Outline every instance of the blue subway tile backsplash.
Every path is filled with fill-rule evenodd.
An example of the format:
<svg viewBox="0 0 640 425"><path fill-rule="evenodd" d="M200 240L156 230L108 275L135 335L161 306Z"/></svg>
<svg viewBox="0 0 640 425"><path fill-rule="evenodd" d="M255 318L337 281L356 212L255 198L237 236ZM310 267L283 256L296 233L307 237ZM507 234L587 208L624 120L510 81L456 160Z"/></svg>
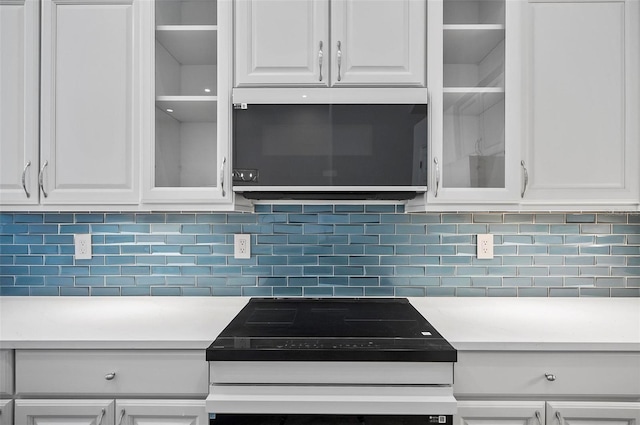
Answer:
<svg viewBox="0 0 640 425"><path fill-rule="evenodd" d="M259 204L253 213L28 213L0 213L0 296L287 296L340 297L363 296L616 297L640 297L640 213L512 213L490 212L466 213L405 213L401 205L313 205ZM77 233L91 233L93 256L91 260L74 260L73 237ZM476 234L493 233L495 257L490 260L476 259ZM233 234L251 233L251 259L233 259Z"/></svg>

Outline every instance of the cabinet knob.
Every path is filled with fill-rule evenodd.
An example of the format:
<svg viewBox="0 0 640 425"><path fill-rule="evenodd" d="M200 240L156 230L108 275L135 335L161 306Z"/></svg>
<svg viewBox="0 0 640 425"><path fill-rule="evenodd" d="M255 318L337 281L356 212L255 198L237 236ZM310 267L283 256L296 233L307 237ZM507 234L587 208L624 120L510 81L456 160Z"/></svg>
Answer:
<svg viewBox="0 0 640 425"><path fill-rule="evenodd" d="M105 380L107 380L109 381L114 379L116 375L116 373L114 372L112 372L105 375Z"/></svg>
<svg viewBox="0 0 640 425"><path fill-rule="evenodd" d="M556 376L555 374L545 373L545 377L548 381L552 382L556 380Z"/></svg>

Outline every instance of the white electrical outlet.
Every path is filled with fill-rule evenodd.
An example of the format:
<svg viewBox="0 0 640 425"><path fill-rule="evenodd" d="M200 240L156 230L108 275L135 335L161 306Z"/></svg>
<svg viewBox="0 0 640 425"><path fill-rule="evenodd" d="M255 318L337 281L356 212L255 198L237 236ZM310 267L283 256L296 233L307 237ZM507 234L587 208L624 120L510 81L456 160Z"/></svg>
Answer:
<svg viewBox="0 0 640 425"><path fill-rule="evenodd" d="M234 234L234 258L239 259L249 259L251 256L251 234Z"/></svg>
<svg viewBox="0 0 640 425"><path fill-rule="evenodd" d="M74 257L76 259L92 259L91 234L75 234L74 237L75 252Z"/></svg>
<svg viewBox="0 0 640 425"><path fill-rule="evenodd" d="M477 259L493 259L493 234L477 234Z"/></svg>

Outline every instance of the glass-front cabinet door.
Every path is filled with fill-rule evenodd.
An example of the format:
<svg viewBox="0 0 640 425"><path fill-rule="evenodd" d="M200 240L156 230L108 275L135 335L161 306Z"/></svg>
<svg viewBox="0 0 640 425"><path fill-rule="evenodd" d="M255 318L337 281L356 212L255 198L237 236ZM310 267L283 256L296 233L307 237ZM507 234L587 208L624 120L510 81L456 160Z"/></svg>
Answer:
<svg viewBox="0 0 640 425"><path fill-rule="evenodd" d="M444 0L428 2L429 11L428 40L430 107L431 114L430 153L430 178L427 204L471 204L486 208L486 204L516 203L519 199L520 176L519 171L519 112L517 94L520 76L517 66L519 61L518 2L503 0Z"/></svg>
<svg viewBox="0 0 640 425"><path fill-rule="evenodd" d="M217 204L224 203L231 199L231 192L227 186L230 179L228 159L230 110L229 106L231 58L231 0L155 0L155 58L155 91L152 136L149 142L149 154L145 161L145 190L143 203Z"/></svg>

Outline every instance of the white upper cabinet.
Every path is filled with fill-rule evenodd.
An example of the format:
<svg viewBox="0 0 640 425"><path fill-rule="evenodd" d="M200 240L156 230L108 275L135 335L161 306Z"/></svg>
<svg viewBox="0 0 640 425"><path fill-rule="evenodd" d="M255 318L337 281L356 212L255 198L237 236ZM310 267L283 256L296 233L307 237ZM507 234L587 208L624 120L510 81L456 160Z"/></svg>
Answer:
<svg viewBox="0 0 640 425"><path fill-rule="evenodd" d="M331 84L348 86L363 85L425 86L426 38L426 2L421 0L332 0L331 5Z"/></svg>
<svg viewBox="0 0 640 425"><path fill-rule="evenodd" d="M155 64L155 88L152 107L150 138L145 140L143 166L143 204L153 204L153 208L175 208L175 204L188 205L205 205L209 208L231 203L232 195L228 183L230 179L230 82L232 65L231 52L232 0L155 0L154 4L155 26L155 43L148 46L149 63Z"/></svg>
<svg viewBox="0 0 640 425"><path fill-rule="evenodd" d="M147 2L143 0L106 0L98 2L86 0L43 0L42 5L41 153L40 160L41 202L49 204L137 204L139 200L139 148L141 137L143 76L141 70L141 10Z"/></svg>
<svg viewBox="0 0 640 425"><path fill-rule="evenodd" d="M521 34L520 30L521 2L498 0L434 0L428 2L428 85L430 93L430 125L429 190L424 197L410 203L409 210L430 209L486 209L488 205L516 208L519 200L520 134Z"/></svg>
<svg viewBox="0 0 640 425"><path fill-rule="evenodd" d="M0 189L0 204L37 204L39 199L37 181L39 165L38 149L39 67L39 2L30 0L16 1L0 0Z"/></svg>
<svg viewBox="0 0 640 425"><path fill-rule="evenodd" d="M235 60L236 86L263 85L298 85L327 86L329 82L329 0L235 0Z"/></svg>
<svg viewBox="0 0 640 425"><path fill-rule="evenodd" d="M639 150L640 102L640 3L636 0L601 0L588 2L568 1L529 1L527 5L526 24L527 36L527 74L525 99L528 106L524 159L528 177L528 184L522 200L524 206L538 205L561 206L583 205L598 208L634 208L640 198Z"/></svg>
<svg viewBox="0 0 640 425"><path fill-rule="evenodd" d="M421 87L425 85L426 25L426 2L418 0L237 0L235 13L236 57L235 86L247 86L416 86Z"/></svg>

